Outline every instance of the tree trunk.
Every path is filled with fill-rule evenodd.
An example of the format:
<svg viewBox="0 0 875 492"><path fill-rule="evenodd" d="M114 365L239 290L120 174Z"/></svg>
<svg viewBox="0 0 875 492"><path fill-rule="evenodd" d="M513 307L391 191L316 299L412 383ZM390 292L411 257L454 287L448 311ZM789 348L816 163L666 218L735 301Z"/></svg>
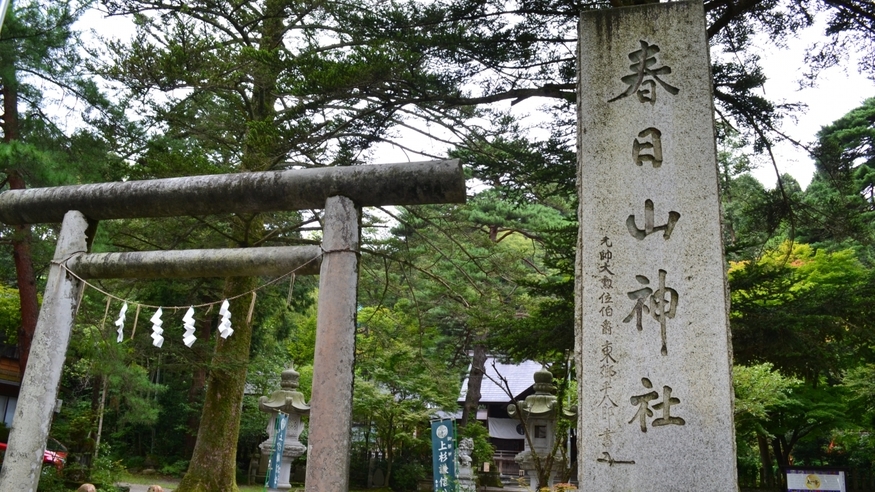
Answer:
<svg viewBox="0 0 875 492"><path fill-rule="evenodd" d="M538 477L539 485L538 483L539 490L543 488L553 489L550 482L550 477L552 474L553 460L551 455L543 458L536 470Z"/></svg>
<svg viewBox="0 0 875 492"><path fill-rule="evenodd" d="M761 476L763 481L763 485L770 486L774 486L774 475L773 464L769 448L768 442L765 436L758 434L757 439L761 461Z"/></svg>
<svg viewBox="0 0 875 492"><path fill-rule="evenodd" d="M12 239L13 253L20 304L21 324L18 329L19 365L20 373L23 378L26 367L39 313L37 294L36 278L33 266L30 246L32 237L30 225L15 226L15 232ZM7 178L11 189L25 189L25 183L17 171L8 171Z"/></svg>
<svg viewBox="0 0 875 492"><path fill-rule="evenodd" d="M772 439L772 446L777 466L779 470L784 467L789 466L790 454L790 449L779 435L778 436ZM779 472L775 478L775 483L776 489L784 490L784 475Z"/></svg>
<svg viewBox="0 0 875 492"><path fill-rule="evenodd" d="M187 400L189 407L197 407L203 405L203 394L206 386L207 370L203 365L198 364L192 370L192 379L187 396ZM187 425L188 429L184 439L184 456L188 457L192 456L196 444L200 421L198 415L192 414L187 420ZM201 340L209 340L212 323L212 316L201 321L199 332L197 336Z"/></svg>
<svg viewBox="0 0 875 492"><path fill-rule="evenodd" d="M390 479L395 455L394 450L394 437L395 433L393 429L394 418L390 417L388 424L389 430L387 434L386 453L386 472L383 486L388 487L390 483Z"/></svg>
<svg viewBox="0 0 875 492"><path fill-rule="evenodd" d="M208 379L197 439L187 473L176 490L180 492L213 492L238 491L236 483L236 452L253 325L246 319L252 298L245 296L231 304L233 335L226 339L218 339ZM252 71L251 112L243 117L249 121L274 124L276 117L276 82L279 76L278 69L266 63ZM259 48L270 53L282 44L285 31L284 0L265 0L259 34ZM279 142L263 138L244 138L241 171L262 171L270 169L277 155L283 155L277 149ZM264 235L264 223L257 217L238 217L233 222L233 235L240 242L234 246L250 246ZM240 277L229 279L225 292L228 298L251 291L257 284L257 278Z"/></svg>
<svg viewBox="0 0 875 492"><path fill-rule="evenodd" d="M104 375L102 386L100 400L97 413L98 423L94 449L93 453L93 457L95 460L98 458L100 449L99 448L101 442L105 408L106 396L108 389L108 377Z"/></svg>
<svg viewBox="0 0 875 492"><path fill-rule="evenodd" d="M780 436L777 436L772 439L772 445L775 457L778 467L783 467L790 466L789 460L790 458L790 446L788 446Z"/></svg>
<svg viewBox="0 0 875 492"><path fill-rule="evenodd" d="M471 369L469 376L466 396L461 420L458 426L462 427L466 426L472 414L475 421L481 395L481 391L482 381L485 373L486 347L481 343L474 345Z"/></svg>
<svg viewBox="0 0 875 492"><path fill-rule="evenodd" d="M38 318L38 305L36 283L30 247L31 239L31 230L29 225L17 225L12 239L13 253L20 302L21 324L18 330L19 367L22 378L25 371L30 349ZM15 74L14 59L3 57L7 65L3 71L6 75L1 79L4 114L2 126L3 130L3 142L8 144L19 139L20 131L19 126L17 82ZM20 171L14 168L6 169L7 181L11 189L25 189L26 185Z"/></svg>
<svg viewBox="0 0 875 492"><path fill-rule="evenodd" d="M462 416L459 427L464 428L467 424L473 412L475 422L481 394L482 381L485 373L485 362L487 357L486 348L482 341L486 338L485 332L475 335L471 369L468 380L468 384ZM497 242L498 225L489 225L489 237L491 242Z"/></svg>
<svg viewBox="0 0 875 492"><path fill-rule="evenodd" d="M251 297L245 296L231 303L233 334L226 339L217 339L195 446L188 471L177 489L178 492L237 492L236 477L236 455L244 390L249 356L252 327L247 318ZM248 292L256 286L256 278L241 277L229 279L226 290L226 297Z"/></svg>

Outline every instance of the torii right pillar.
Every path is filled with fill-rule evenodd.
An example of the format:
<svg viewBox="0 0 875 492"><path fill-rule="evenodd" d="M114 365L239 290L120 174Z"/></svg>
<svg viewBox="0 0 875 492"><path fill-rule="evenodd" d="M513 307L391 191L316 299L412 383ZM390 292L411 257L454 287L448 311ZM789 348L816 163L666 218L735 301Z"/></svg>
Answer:
<svg viewBox="0 0 875 492"><path fill-rule="evenodd" d="M722 241L709 54L702 1L693 1L584 12L580 22L579 149L580 232L578 241L576 305L579 400L579 479L581 490L616 491L737 491L728 301Z"/></svg>

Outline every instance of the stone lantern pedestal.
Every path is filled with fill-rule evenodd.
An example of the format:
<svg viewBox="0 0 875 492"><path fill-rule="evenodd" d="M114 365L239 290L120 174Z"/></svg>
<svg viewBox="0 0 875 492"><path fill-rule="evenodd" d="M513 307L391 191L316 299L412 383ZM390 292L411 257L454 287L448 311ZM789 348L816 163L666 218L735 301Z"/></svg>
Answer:
<svg viewBox="0 0 875 492"><path fill-rule="evenodd" d="M290 490L291 463L294 459L305 453L306 447L298 440L303 428L302 416L309 415L310 407L306 404L303 393L297 391L300 374L290 367L281 373L281 389L275 391L268 397L263 396L259 400L259 409L272 415L267 426L268 438L258 446L262 454L269 457L273 449L276 421L280 413L288 415L288 421L285 431L285 437L277 487L268 490Z"/></svg>
<svg viewBox="0 0 875 492"><path fill-rule="evenodd" d="M562 462L557 453L552 458L553 463L547 484L539 484L536 459L540 461L543 467L554 448L556 436L556 423L560 417L569 419L576 418L576 411L563 410L560 415L552 373L543 368L534 374L534 394L529 396L524 401L508 404L508 412L511 417L520 420L526 429L525 449L515 456L515 460L529 477L531 491L536 491L540 487L552 487L558 468Z"/></svg>

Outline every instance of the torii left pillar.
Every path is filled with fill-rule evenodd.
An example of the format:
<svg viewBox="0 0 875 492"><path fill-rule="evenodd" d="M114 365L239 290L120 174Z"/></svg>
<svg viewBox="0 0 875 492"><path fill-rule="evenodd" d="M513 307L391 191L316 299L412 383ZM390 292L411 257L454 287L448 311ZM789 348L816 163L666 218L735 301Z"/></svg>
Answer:
<svg viewBox="0 0 875 492"><path fill-rule="evenodd" d="M62 263L72 255L87 252L87 236L88 222L83 214L77 211L69 211L64 217L49 274L45 294L32 344L40 349L32 350L22 383L14 419L16 431L11 434L2 472L9 483L15 483L24 486L20 491L35 492L41 471L42 457L54 410L60 378L63 367L81 287L81 282L66 271Z"/></svg>

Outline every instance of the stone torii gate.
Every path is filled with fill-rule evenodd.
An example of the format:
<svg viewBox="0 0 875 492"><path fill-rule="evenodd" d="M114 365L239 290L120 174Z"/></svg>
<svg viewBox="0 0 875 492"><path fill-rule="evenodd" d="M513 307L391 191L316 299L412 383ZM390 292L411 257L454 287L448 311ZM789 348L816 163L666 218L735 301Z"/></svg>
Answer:
<svg viewBox="0 0 875 492"><path fill-rule="evenodd" d="M360 209L365 206L464 203L466 183L458 159L428 162L204 176L7 191L0 195L0 221L10 225L62 222L16 411L0 481L0 490L35 491L40 477L42 458L82 283L68 271L83 279L100 278L231 276L280 275L299 268L298 273L320 275L306 491L347 491L348 481L359 244ZM88 254L88 247L99 220L299 210L325 208L322 246ZM312 259L321 256L320 270Z"/></svg>

